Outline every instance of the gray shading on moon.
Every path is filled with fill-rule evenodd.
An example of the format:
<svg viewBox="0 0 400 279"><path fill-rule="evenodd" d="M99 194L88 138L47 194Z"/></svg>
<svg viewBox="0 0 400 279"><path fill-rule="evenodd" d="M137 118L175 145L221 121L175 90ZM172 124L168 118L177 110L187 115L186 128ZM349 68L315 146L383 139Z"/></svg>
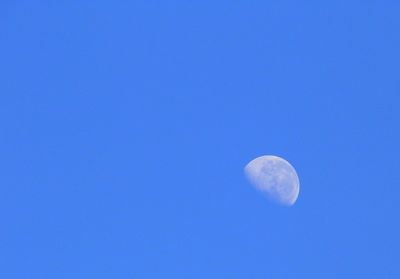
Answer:
<svg viewBox="0 0 400 279"><path fill-rule="evenodd" d="M263 156L256 158L248 163L244 169L247 178L254 187L266 194L266 196L273 201L283 205L290 206L294 204L298 198L300 187L299 179L293 166L285 160L279 157L278 156Z"/></svg>

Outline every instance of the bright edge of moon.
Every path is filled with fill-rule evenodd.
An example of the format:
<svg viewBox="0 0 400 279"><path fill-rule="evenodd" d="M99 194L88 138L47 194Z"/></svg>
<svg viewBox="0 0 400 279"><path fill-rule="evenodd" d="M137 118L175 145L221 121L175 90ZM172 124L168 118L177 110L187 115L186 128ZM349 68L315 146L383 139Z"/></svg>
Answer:
<svg viewBox="0 0 400 279"><path fill-rule="evenodd" d="M270 155L266 155L255 158L247 164L244 169L245 174L250 183L257 189L266 194L267 197L273 201L286 206L292 206L296 201L299 195L300 185L298 176L293 166L288 162L282 158Z"/></svg>

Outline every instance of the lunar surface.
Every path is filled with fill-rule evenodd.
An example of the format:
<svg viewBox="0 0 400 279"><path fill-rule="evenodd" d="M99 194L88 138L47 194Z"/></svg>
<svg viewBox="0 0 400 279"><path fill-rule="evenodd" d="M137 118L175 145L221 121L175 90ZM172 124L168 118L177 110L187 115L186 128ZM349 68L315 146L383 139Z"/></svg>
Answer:
<svg viewBox="0 0 400 279"><path fill-rule="evenodd" d="M300 188L298 176L293 166L285 160L276 156L261 156L249 162L244 169L246 176L252 185L259 190L266 194L267 197L273 201L283 205L290 206L294 204L298 197Z"/></svg>

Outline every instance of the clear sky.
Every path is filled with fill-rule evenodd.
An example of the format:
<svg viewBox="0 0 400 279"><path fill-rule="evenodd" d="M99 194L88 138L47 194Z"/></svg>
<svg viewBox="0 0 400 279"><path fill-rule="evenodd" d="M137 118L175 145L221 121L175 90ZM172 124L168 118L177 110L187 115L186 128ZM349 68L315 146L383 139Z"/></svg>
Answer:
<svg viewBox="0 0 400 279"><path fill-rule="evenodd" d="M26 1L5 0L0 6L0 277L9 279L168 278L264 279L269 278L400 278L399 259L400 103L400 4L396 1L279 1ZM269 154L282 156L296 168L301 184L300 197L292 208L273 204L248 184L242 168L255 157Z"/></svg>

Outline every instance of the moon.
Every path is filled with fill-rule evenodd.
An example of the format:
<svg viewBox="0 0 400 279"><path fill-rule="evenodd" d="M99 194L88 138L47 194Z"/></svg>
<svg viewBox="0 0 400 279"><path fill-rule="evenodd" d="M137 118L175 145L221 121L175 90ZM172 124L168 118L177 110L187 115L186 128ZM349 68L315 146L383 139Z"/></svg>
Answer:
<svg viewBox="0 0 400 279"><path fill-rule="evenodd" d="M286 206L292 206L296 201L299 195L300 185L298 176L293 166L288 162L282 158L270 155L264 155L266 156L261 156L254 159L247 164L244 169L245 174L251 184L257 189L265 193L267 197L273 201Z"/></svg>

